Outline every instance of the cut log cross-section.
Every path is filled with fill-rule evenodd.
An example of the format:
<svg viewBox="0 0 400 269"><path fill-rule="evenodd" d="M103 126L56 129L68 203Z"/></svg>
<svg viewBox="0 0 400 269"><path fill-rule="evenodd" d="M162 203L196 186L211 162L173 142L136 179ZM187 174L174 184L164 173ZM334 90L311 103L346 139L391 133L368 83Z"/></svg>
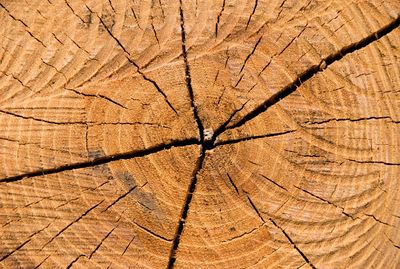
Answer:
<svg viewBox="0 0 400 269"><path fill-rule="evenodd" d="M0 171L0 268L400 268L400 4L399 0L331 1L242 1L90 0L63 0L29 1L0 0L0 159L3 167Z"/></svg>

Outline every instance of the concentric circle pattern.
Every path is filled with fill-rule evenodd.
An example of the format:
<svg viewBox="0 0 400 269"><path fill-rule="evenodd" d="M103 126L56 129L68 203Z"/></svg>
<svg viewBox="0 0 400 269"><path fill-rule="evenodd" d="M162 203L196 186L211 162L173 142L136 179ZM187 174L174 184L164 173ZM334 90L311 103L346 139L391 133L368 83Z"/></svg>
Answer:
<svg viewBox="0 0 400 269"><path fill-rule="evenodd" d="M396 0L335 1L243 0L194 1L138 0L64 0L28 1L0 0L0 164L0 268L400 268L400 2Z"/></svg>

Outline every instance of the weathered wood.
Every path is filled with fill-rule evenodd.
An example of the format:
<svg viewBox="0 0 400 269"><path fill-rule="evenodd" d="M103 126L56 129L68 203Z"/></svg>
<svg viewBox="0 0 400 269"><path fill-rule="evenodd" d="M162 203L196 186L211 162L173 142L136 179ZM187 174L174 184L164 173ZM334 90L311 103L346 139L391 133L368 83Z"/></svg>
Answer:
<svg viewBox="0 0 400 269"><path fill-rule="evenodd" d="M68 0L22 1L0 0L0 159L4 167L0 172L0 266L6 268L367 268L400 268L400 135L400 1L239 1L170 1Z"/></svg>

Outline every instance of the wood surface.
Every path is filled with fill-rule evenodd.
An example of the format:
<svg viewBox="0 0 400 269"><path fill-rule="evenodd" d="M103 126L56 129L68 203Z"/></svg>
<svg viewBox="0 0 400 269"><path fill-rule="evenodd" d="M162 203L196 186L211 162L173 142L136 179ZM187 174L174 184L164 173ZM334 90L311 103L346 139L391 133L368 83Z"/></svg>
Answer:
<svg viewBox="0 0 400 269"><path fill-rule="evenodd" d="M0 0L0 214L0 268L303 268L400 268L400 0L172 0Z"/></svg>

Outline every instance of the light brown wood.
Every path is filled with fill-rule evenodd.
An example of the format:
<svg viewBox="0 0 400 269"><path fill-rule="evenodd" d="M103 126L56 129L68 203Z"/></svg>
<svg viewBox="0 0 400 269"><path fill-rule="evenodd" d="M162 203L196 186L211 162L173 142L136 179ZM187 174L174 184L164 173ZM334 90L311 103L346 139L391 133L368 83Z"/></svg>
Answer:
<svg viewBox="0 0 400 269"><path fill-rule="evenodd" d="M262 1L217 1L63 0L29 1L0 0L0 163L0 268L400 268L400 4L399 0L379 1Z"/></svg>

